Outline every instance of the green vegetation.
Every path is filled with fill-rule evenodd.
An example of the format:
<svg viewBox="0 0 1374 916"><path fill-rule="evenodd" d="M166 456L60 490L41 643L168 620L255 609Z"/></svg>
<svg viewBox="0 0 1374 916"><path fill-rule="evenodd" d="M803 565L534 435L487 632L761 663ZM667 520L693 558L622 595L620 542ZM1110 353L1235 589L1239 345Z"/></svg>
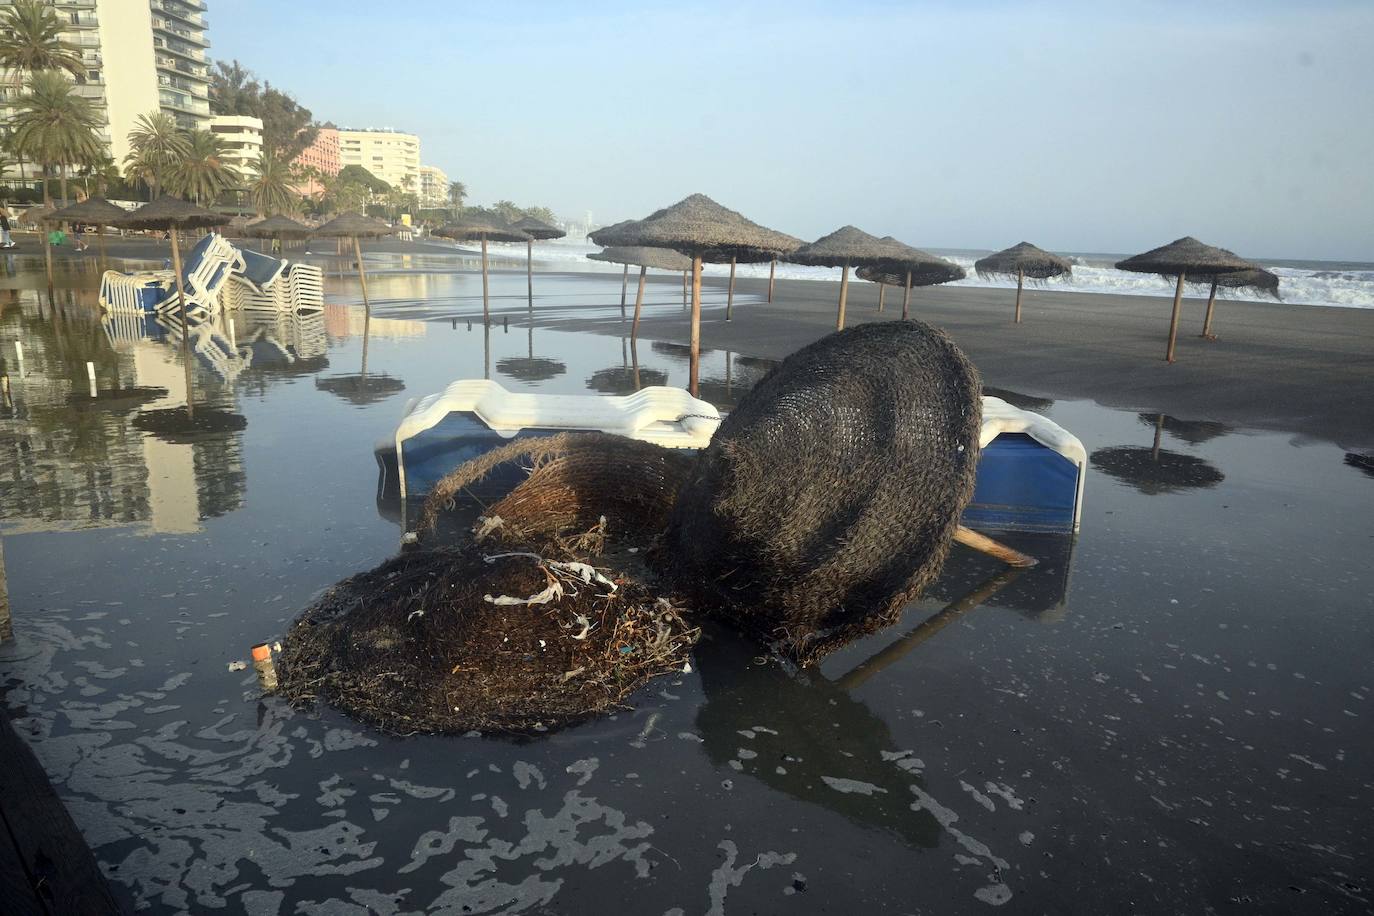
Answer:
<svg viewBox="0 0 1374 916"><path fill-rule="evenodd" d="M101 125L88 102L75 94L71 83L57 71L38 71L31 75L28 93L20 99L10 123L13 148L25 157L42 165L45 173L43 185L45 204L51 201L48 179L56 168L60 175L63 201L67 200L67 185L69 170L82 164L95 161L104 155L104 147L97 133Z"/></svg>
<svg viewBox="0 0 1374 916"><path fill-rule="evenodd" d="M13 0L12 4L0 14L0 69L14 73L16 87L22 84L22 75L45 71L65 70L76 77L84 77L85 70L78 48L60 40L64 25L51 5L40 0Z"/></svg>
<svg viewBox="0 0 1374 916"><path fill-rule="evenodd" d="M301 208L301 197L295 193L294 184L309 177L299 173L289 164L271 154L265 154L254 163L256 175L248 184L249 197L258 216L298 213Z"/></svg>
<svg viewBox="0 0 1374 916"><path fill-rule="evenodd" d="M171 168L168 185L170 189L198 204L209 204L214 202L221 193L239 185L241 179L238 171L224 161L228 145L211 131L193 130L187 134L187 153Z"/></svg>
<svg viewBox="0 0 1374 916"><path fill-rule="evenodd" d="M257 117L263 121L263 153L289 163L316 140L320 124L314 121L310 110L302 106L289 94L277 89L234 60L230 62L216 61L210 76L209 99L212 112L217 115L233 115Z"/></svg>

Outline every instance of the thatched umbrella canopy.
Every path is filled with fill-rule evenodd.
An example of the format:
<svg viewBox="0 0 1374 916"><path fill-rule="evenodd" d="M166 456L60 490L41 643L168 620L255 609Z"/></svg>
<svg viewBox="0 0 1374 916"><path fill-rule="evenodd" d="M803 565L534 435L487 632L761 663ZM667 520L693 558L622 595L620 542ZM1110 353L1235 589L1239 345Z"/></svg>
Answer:
<svg viewBox="0 0 1374 916"><path fill-rule="evenodd" d="M1270 271L1262 268L1247 270L1215 275L1198 281L1190 280L1204 286L1211 284L1201 337L1212 341L1216 340L1216 336L1211 332L1211 328L1218 289L1247 290L1257 294L1271 297L1276 300L1280 300L1279 285L1279 277Z"/></svg>
<svg viewBox="0 0 1374 916"><path fill-rule="evenodd" d="M884 274L900 275L909 269L915 270L921 263L917 256L922 253L891 238L884 239L873 236L850 224L790 253L788 261L814 266L842 267L842 275L837 316L837 330L843 330L849 281L850 266L877 268Z"/></svg>
<svg viewBox="0 0 1374 916"><path fill-rule="evenodd" d="M1017 280L1017 291L1015 307L1015 322L1020 324L1023 286L1026 278L1041 280L1070 275L1072 271L1072 264L1065 259L1044 250L1028 242L1023 242L975 261L975 269L980 277L988 278L1016 276Z"/></svg>
<svg viewBox="0 0 1374 916"><path fill-rule="evenodd" d="M1213 281L1203 334L1210 339L1210 328L1216 289L1222 275L1261 270L1260 266L1227 250L1204 244L1192 237L1183 237L1171 243L1121 261L1114 266L1118 269L1136 272L1158 274L1166 279L1177 278L1166 356L1166 362L1174 363L1176 338L1181 309L1182 294L1185 281Z"/></svg>
<svg viewBox="0 0 1374 916"><path fill-rule="evenodd" d="M880 267L860 267L855 274L861 279L880 284L879 311L883 310L884 291L887 286L904 287L904 296L902 318L907 319L909 314L911 291L913 287L935 285L964 279L967 271L953 262L900 242L888 235L881 240L894 248L898 260L892 265Z"/></svg>
<svg viewBox="0 0 1374 916"><path fill-rule="evenodd" d="M370 316L370 304L368 296L364 266L359 239L363 237L374 238L392 234L394 230L386 224L380 221L353 211L349 211L338 215L313 231L314 236L328 238L352 238L366 314Z"/></svg>
<svg viewBox="0 0 1374 916"><path fill-rule="evenodd" d="M806 244L800 239L789 236L789 249L783 250L757 253L750 255L733 252L709 252L704 254L702 259L704 263L730 263L730 269L727 300L726 321L732 321L732 315L737 263L770 263L770 273L767 302L772 302L776 268L779 257L787 257Z"/></svg>
<svg viewBox="0 0 1374 916"><path fill-rule="evenodd" d="M461 240L481 239L481 263L483 296L484 322L489 320L488 241L531 242L532 236L522 230L516 229L500 220L492 217L477 214L463 217L434 230L433 234L440 237Z"/></svg>
<svg viewBox="0 0 1374 916"><path fill-rule="evenodd" d="M567 236L565 231L532 217L524 217L511 224L512 228L525 232L531 238L526 241L527 247L527 289L528 307L532 312L533 306L532 255L532 244L534 240L544 241Z"/></svg>
<svg viewBox="0 0 1374 916"><path fill-rule="evenodd" d="M698 389L698 361L700 346L700 292L702 255L746 257L771 256L794 250L795 238L764 227L700 194L694 194L637 222L610 233L599 231L589 236L598 244L607 244L608 235L616 244L675 249L693 257L690 388L694 395Z"/></svg>
<svg viewBox="0 0 1374 916"><path fill-rule="evenodd" d="M623 247L628 244L624 240L630 237L633 225L640 221L631 219L622 221L591 231L586 238L596 244L608 247Z"/></svg>
<svg viewBox="0 0 1374 916"><path fill-rule="evenodd" d="M645 285L645 275L648 268L685 272L691 269L691 259L677 252L668 249L637 246L609 247L600 252L594 252L587 255L590 260L624 264L627 278L629 266L639 266L640 272L630 339L637 339L637 331L642 308ZM622 311L624 306L624 279L622 285Z"/></svg>
<svg viewBox="0 0 1374 916"><path fill-rule="evenodd" d="M127 213L112 221L113 225L142 230L168 230L171 243L173 268L179 300L179 312L182 331L182 345L187 393L187 414L193 416L193 383L190 353L190 336L186 313L186 305L179 245L179 230L208 228L222 225L228 221L229 216L202 208L179 198L163 195L132 212Z"/></svg>
<svg viewBox="0 0 1374 916"><path fill-rule="evenodd" d="M111 203L103 197L89 197L84 201L67 207L52 214L49 219L54 222L65 222L89 224L97 227L97 240L100 256L100 266L102 271L106 269L106 253L104 237L100 230L105 226L113 224L127 215L127 211Z"/></svg>
<svg viewBox="0 0 1374 916"><path fill-rule="evenodd" d="M282 250L283 239L306 239L314 232L310 227L286 216L278 214L252 223L245 227L244 234L250 237L265 239L271 238L276 240L278 253Z"/></svg>

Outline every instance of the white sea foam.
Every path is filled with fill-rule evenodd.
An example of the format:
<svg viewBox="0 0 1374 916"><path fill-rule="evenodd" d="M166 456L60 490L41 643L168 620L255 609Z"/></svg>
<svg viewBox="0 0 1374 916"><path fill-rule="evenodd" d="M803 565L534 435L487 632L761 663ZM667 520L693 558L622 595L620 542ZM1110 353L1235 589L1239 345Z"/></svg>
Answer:
<svg viewBox="0 0 1374 916"><path fill-rule="evenodd" d="M1363 308L1374 308L1374 265L1344 265L1328 268L1265 265L1280 277L1280 295L1286 304ZM1066 281L1054 280L1044 283L1044 289L1075 292L1160 296L1172 296L1173 283L1151 274L1137 274L1112 268L1110 256L1076 256L1073 276ZM601 249L583 240L562 240L537 245L534 257L547 268L556 270L621 272L622 266L587 259L586 255ZM968 278L950 285L991 288L1014 288L1015 280L979 278L973 268L977 255L961 254L943 255L967 270ZM780 279L839 280L840 270L779 263L775 275ZM769 275L769 264L737 265L738 277L765 278ZM524 260L524 245L492 245L493 254L502 253ZM729 265L704 265L704 275L728 276ZM1222 290L1218 295L1225 298L1257 298L1252 294L1237 294ZM1189 296L1205 295L1205 290L1194 286L1185 292Z"/></svg>

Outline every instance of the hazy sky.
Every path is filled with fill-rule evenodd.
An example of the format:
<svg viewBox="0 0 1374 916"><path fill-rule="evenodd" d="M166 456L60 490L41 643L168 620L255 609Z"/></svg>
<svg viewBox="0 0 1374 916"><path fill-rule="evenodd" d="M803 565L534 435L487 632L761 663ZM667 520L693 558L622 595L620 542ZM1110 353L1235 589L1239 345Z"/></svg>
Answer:
<svg viewBox="0 0 1374 916"><path fill-rule="evenodd" d="M212 56L239 60L325 118L347 126L391 126L420 134L423 159L467 184L474 204L507 198L579 219L589 209L599 223L638 217L698 190L764 224L810 239L848 223L921 246L999 248L1023 239L1061 250L1135 252L1190 234L1250 256L1374 259L1374 3L1001 3L654 3L460 2L433 0L356 4L328 0L210 0Z"/></svg>

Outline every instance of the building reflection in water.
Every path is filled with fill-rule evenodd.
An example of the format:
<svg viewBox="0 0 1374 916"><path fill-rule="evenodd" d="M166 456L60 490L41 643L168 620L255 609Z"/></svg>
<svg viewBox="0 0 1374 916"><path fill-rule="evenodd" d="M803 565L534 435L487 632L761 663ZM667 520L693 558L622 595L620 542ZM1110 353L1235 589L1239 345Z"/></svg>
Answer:
<svg viewBox="0 0 1374 916"><path fill-rule="evenodd" d="M101 321L92 290L61 290L50 307L32 290L7 296L0 314L0 348L11 358L20 342L24 356L22 372L16 359L7 359L4 371L10 376L10 397L0 409L0 526L8 533L128 526L150 533L192 533L200 530L202 521L242 507L246 489L241 434L234 429L181 438L140 431L138 418L186 405L185 373L166 328L138 318ZM233 392L210 378L196 381L211 408L233 410ZM95 367L97 398L89 397L88 361Z"/></svg>

